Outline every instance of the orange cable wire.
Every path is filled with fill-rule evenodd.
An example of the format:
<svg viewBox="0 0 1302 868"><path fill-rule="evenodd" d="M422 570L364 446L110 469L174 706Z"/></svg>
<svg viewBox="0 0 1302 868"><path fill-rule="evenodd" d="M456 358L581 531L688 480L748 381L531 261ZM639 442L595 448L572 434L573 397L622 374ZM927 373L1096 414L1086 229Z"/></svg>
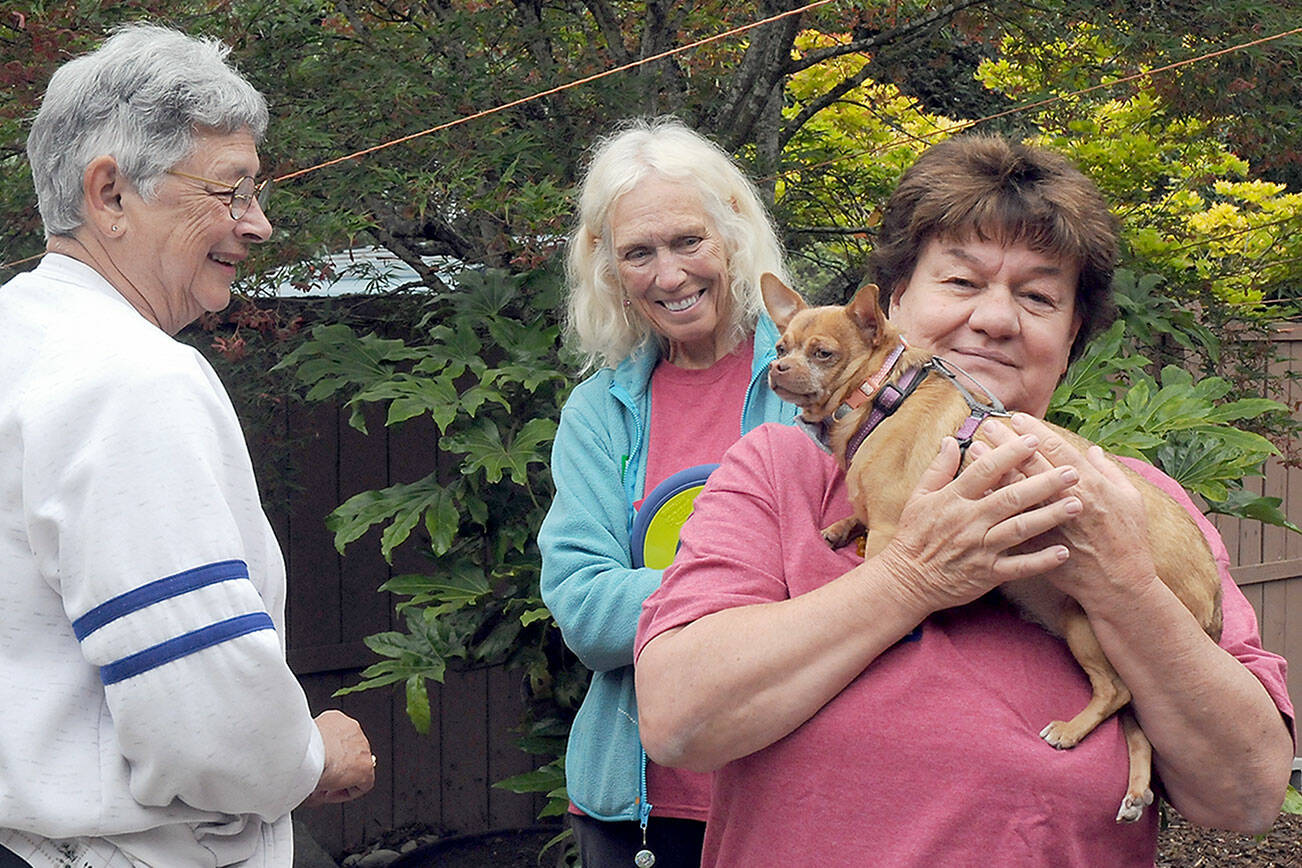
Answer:
<svg viewBox="0 0 1302 868"><path fill-rule="evenodd" d="M560 85L414 133L273 178L271 183L280 183L318 170L354 159L535 100L649 63L795 15L829 4L834 0L816 0L801 7L781 13L670 49L660 53ZM921 133L911 137L927 139L932 136L963 131L979 124L1142 78L1291 36L1302 32L1302 26L1293 29L1169 64L1073 92L1018 106L984 117L960 123L928 133ZM904 139L898 139L873 149L783 171L780 175L817 168L851 157L874 154L903 143ZM5 269L41 258L44 253L0 265L0 269Z"/></svg>
<svg viewBox="0 0 1302 868"><path fill-rule="evenodd" d="M585 84L646 64L795 15L826 5L835 0L816 0L801 7L788 11L671 49L557 86L414 133L274 178L271 182L277 184L318 170L367 155L386 148L453 127Z"/></svg>

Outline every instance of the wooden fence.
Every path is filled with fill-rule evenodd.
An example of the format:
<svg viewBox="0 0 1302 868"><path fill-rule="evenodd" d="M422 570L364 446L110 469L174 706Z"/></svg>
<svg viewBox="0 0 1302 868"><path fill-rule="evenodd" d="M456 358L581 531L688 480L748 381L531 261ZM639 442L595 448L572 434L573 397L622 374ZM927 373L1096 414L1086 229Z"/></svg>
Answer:
<svg viewBox="0 0 1302 868"><path fill-rule="evenodd" d="M491 783L536 767L514 744L523 706L520 679L500 669L458 669L449 667L444 685L430 683L431 725L428 735L417 733L405 714L404 700L397 689L379 689L332 699L335 690L357 682L360 670L377 659L361 641L366 635L398 627L393 611L394 597L376 590L390 575L422 569L410 552L398 552L391 567L379 554L378 529L350 545L344 557L337 554L323 520L334 507L358 492L419 479L435 467L437 437L433 427L409 423L387 432L380 417L371 420L369 437L351 428L337 407L316 407L288 411L289 434L303 442L294 459L297 487L284 508L269 511L285 552L289 576L287 644L290 664L304 686L314 713L336 706L361 721L377 757L377 785L370 795L347 805L306 809L297 813L319 843L334 856L374 839L388 829L417 824L451 835L532 825L543 800L491 788Z"/></svg>
<svg viewBox="0 0 1302 868"><path fill-rule="evenodd" d="M1288 679L1290 696L1297 702L1302 702L1302 535L1251 521L1218 518L1214 520L1229 549L1234 577L1256 611L1265 647L1284 656L1292 664ZM1295 523L1302 524L1302 469L1286 470L1279 460L1271 460L1264 477L1250 482L1249 486L1257 493L1280 498L1286 515ZM1277 370L1302 378L1302 325L1278 329L1274 339L1282 357ZM1287 395L1271 395L1295 408L1295 417L1302 413L1302 379L1289 381Z"/></svg>
<svg viewBox="0 0 1302 868"><path fill-rule="evenodd" d="M376 791L350 805L303 810L298 815L325 849L336 856L401 825L422 824L451 835L532 825L543 800L491 788L493 781L534 768L534 761L513 744L522 709L520 679L501 670L449 670L445 685L431 685L432 725L429 735L417 734L408 720L398 690L386 689L332 699L334 690L356 682L359 670L375 660L361 637L395 627L392 598L375 590L390 574L420 569L410 554L399 554L391 568L379 555L378 530L352 544L344 557L337 556L323 519L336 505L357 492L418 479L434 467L438 458L436 430L413 421L386 432L379 417L372 420L368 437L350 428L338 408L314 407L289 410L285 423L290 434L305 438L293 461L300 487L284 507L270 509L289 567L288 643L290 663L304 685L315 712L337 706L362 721L379 760ZM1256 610L1266 647L1298 663L1288 676L1291 696L1302 699L1302 536L1251 522L1218 520L1235 565L1234 575ZM1274 461L1257 490L1283 499L1287 515L1302 521L1302 471L1287 472ZM1278 335L1290 369L1302 372L1302 327ZM1302 401L1296 391L1287 400Z"/></svg>

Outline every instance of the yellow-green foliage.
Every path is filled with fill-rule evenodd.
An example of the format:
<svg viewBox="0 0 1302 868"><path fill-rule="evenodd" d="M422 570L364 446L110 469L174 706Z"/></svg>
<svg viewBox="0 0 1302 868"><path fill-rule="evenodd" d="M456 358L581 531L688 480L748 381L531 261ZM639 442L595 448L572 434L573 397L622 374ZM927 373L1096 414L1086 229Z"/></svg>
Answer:
<svg viewBox="0 0 1302 868"><path fill-rule="evenodd" d="M1302 272L1302 194L1289 194L1283 185L1248 178L1249 165L1226 148L1214 122L1182 115L1179 107L1164 99L1150 77L1112 85L1122 77L1147 70L1131 66L1088 25L1075 25L1058 41L1027 45L1007 38L1001 46L1001 57L981 64L977 74L984 85L1021 102L1063 97L1028 113L1042 132L1032 140L1064 152L1094 178L1117 210L1133 268L1165 275L1171 287L1190 295L1207 290L1222 301L1252 307L1268 298L1297 297ZM1101 82L1112 86L1077 94Z"/></svg>
<svg viewBox="0 0 1302 868"><path fill-rule="evenodd" d="M859 226L874 224L875 206L883 202L899 176L927 146L945 138L957 125L955 121L922 111L914 100L902 94L894 84L883 84L867 79L805 123L786 145L783 165L792 166L779 177L775 193L789 213L801 214L806 225ZM785 92L784 118L790 120L839 82L855 77L869 61L867 54L855 53L824 61L791 77ZM801 53L821 48L848 37L807 31L796 38L796 50ZM827 208L828 203L837 203L835 212Z"/></svg>

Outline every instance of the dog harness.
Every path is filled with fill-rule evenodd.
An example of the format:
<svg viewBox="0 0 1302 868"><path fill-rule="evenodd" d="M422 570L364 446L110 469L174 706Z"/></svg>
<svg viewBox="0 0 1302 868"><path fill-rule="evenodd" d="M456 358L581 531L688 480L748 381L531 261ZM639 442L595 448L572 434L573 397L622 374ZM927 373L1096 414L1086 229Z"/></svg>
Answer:
<svg viewBox="0 0 1302 868"><path fill-rule="evenodd" d="M969 408L969 414L954 435L959 443L961 453L965 454L982 422L992 416L1011 416L1000 401L973 376L954 363L935 356L925 364L911 368L904 372L896 383L880 384L890 373L907 347L902 337L900 344L890 355L881 369L858 388L833 412L833 419L838 420L870 399L874 402L872 408L864 422L846 444L845 463L848 467L854 455L874 429L886 418L894 413L907 397L912 394L930 372L936 373L947 379L961 394ZM958 373L963 375L989 396L990 403L982 403L957 378Z"/></svg>
<svg viewBox="0 0 1302 868"><path fill-rule="evenodd" d="M938 356L932 358L926 367L949 380L960 393L969 407L969 415L954 435L959 443L961 454L965 455L979 427L984 420L992 416L1007 417L1011 416L996 396L973 376L957 365ZM979 402L972 393L958 381L956 373L964 376L982 390L989 398L989 404Z"/></svg>

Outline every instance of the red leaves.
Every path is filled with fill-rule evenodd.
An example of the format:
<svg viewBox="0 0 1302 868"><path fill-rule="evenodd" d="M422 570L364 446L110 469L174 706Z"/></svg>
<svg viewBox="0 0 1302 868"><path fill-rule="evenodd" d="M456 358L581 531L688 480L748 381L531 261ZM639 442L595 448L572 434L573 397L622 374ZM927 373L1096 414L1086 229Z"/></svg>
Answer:
<svg viewBox="0 0 1302 868"><path fill-rule="evenodd" d="M278 307L262 307L255 300L243 299L237 306L222 313L204 313L197 324L206 331L215 332L210 346L230 362L242 360L254 350L244 332L255 332L263 342L282 342L297 334L305 321L301 315L295 315L287 320Z"/></svg>

